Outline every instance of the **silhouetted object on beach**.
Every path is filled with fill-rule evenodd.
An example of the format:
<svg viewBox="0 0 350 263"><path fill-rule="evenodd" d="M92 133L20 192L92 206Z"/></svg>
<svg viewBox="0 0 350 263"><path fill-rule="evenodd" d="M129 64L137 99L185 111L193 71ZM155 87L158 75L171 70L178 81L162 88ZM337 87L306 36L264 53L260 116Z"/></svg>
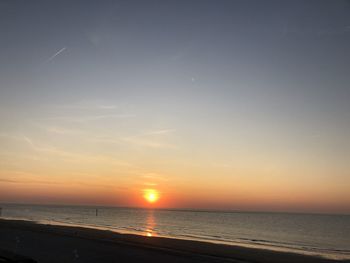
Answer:
<svg viewBox="0 0 350 263"><path fill-rule="evenodd" d="M30 258L20 255L14 253L9 251L0 249L0 262L9 263L36 263L38 262Z"/></svg>
<svg viewBox="0 0 350 263"><path fill-rule="evenodd" d="M0 207L0 218L2 215L2 207Z"/></svg>

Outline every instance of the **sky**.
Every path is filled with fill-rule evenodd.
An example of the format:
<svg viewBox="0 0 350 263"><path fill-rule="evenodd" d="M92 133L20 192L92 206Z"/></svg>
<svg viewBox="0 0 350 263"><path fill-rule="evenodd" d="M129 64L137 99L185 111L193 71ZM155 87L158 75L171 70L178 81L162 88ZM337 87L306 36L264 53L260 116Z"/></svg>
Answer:
<svg viewBox="0 0 350 263"><path fill-rule="evenodd" d="M79 204L143 207L187 208L225 210L350 213L350 15L350 1L331 1L195 1L19 1L0 1L0 203ZM156 191L158 200L150 204L144 199L145 191Z"/></svg>

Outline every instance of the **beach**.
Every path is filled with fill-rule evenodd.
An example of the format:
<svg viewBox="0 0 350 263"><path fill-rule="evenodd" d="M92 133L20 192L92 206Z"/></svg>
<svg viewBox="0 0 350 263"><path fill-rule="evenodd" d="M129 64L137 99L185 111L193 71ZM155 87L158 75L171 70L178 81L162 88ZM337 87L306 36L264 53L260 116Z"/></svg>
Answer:
<svg viewBox="0 0 350 263"><path fill-rule="evenodd" d="M255 262L259 263L296 262L350 262L348 261L339 261L317 257L298 254L243 247L209 243L197 241L184 240L160 237L151 237L129 234L122 234L110 231L80 227L40 224L34 222L19 220L8 220L0 219L0 249L22 255L43 263L48 262L166 262Z"/></svg>

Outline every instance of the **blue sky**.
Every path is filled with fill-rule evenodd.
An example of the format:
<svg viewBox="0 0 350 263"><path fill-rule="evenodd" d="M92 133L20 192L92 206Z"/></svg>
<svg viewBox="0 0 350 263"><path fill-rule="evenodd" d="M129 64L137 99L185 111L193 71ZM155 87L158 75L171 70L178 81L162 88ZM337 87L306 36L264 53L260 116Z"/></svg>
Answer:
<svg viewBox="0 0 350 263"><path fill-rule="evenodd" d="M305 209L348 211L350 198L345 186L349 185L350 131L350 64L350 5L348 1L223 1L216 1L30 1L3 1L0 5L0 110L1 179L14 187L15 182L58 182L62 185L54 190L60 193L67 191L66 184L73 178L75 183L101 181L108 185L117 184L131 193L143 190L141 184L160 185L165 196L183 196L168 202L175 206L212 206L221 205L225 208L270 209L296 209L305 205ZM101 193L97 192L91 199L72 197L67 199L53 198L53 202L106 202L108 195L100 199ZM136 201L124 202L120 190L112 188L109 193L119 198L107 203L133 205ZM276 192L276 196L262 191L254 197L258 185ZM209 193L223 192L221 197L209 204ZM151 175L157 178L157 182L143 182L139 177ZM24 201L8 193L3 199L11 201ZM69 162L74 159L89 168L79 168ZM322 196L330 202L323 207L318 202ZM311 194L307 194L314 182L318 182ZM32 201L40 201L48 197L43 195ZM233 190L240 192L235 196L229 195ZM271 180L277 184L269 187ZM90 194L90 188L82 191ZM193 183L197 188L191 190Z"/></svg>

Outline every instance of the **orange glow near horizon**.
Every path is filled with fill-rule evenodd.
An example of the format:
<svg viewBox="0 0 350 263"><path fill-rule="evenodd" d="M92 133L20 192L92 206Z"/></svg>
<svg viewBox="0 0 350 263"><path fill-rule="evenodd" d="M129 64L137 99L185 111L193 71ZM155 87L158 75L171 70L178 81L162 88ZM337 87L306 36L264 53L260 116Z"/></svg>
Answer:
<svg viewBox="0 0 350 263"><path fill-rule="evenodd" d="M147 202L152 203L150 204L157 202L159 198L159 192L157 190L151 189L146 189L144 190L144 194L143 196Z"/></svg>
<svg viewBox="0 0 350 263"><path fill-rule="evenodd" d="M145 6L126 1L118 7L112 0L106 3L73 7L65 3L59 6L62 19L58 20L55 15L38 15L37 7L30 3L22 11L14 0L1 7L1 29L7 29L6 41L0 41L0 205L23 204L137 208L147 210L203 210L325 213L350 214L350 76L350 61L344 47L350 40L349 1L329 1L325 4L291 2L287 7L272 2L263 6L269 19L260 18L260 5L236 1L219 2L211 1L200 6L178 1L171 4ZM42 14L51 14L56 10L48 5L42 7ZM176 11L181 13L181 20L171 14ZM311 9L314 13L311 20L309 12L299 11ZM63 29L69 25L77 34ZM165 33L162 24L172 29ZM41 34L46 31L50 24L50 34ZM30 35L26 33L28 27L32 29Z"/></svg>

